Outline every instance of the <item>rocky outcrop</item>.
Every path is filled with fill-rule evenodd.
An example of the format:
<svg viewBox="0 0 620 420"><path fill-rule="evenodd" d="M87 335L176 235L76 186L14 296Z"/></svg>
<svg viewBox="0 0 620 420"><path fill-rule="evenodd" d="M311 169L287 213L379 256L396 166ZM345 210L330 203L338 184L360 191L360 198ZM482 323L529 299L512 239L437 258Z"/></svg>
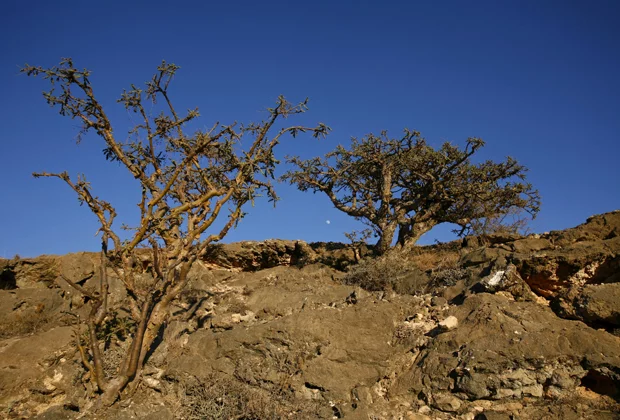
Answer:
<svg viewBox="0 0 620 420"><path fill-rule="evenodd" d="M571 229L523 238L501 237L488 242L487 246L480 246L462 254L460 264L470 270L478 270L479 275L493 275L499 271L505 271L507 267L514 267L511 273L516 273L535 294L551 301L551 306L560 317L580 320L598 328L602 327L612 330L618 327L617 285L620 281L620 210L588 218L586 223ZM464 244L479 245L480 241L468 240ZM494 291L481 283L478 287L483 290ZM503 275L501 284L509 280ZM515 278L516 284L522 284Z"/></svg>
<svg viewBox="0 0 620 420"><path fill-rule="evenodd" d="M131 398L113 408L108 418L146 418L152 412L165 419L183 416L187 407L207 418L228 404L267 405L286 398L285 411L269 410L271 418L478 419L612 419L620 409L620 338L615 334L618 327L618 229L620 212L597 216L571 230L527 237L467 238L464 248L452 243L445 250L462 256L432 258L422 253L438 251L436 246L418 250L415 261L428 265L423 270L428 286L407 290L395 287L370 291L345 282L341 269L354 260L352 249L340 244L309 244L299 241L269 241L219 245L192 269L190 286L180 297L162 333L163 341L149 356L141 386ZM66 312L81 313L84 302L61 283L60 273L89 287L97 283L98 256L89 252L58 257L0 261L4 290L0 290L0 310L3 325L12 325L0 335L0 409L14 417L76 418L87 405L88 379L72 341L76 333ZM111 372L122 361L123 338L109 339L104 368ZM113 300L123 300L122 288L110 274ZM217 384L206 394L204 384Z"/></svg>
<svg viewBox="0 0 620 420"><path fill-rule="evenodd" d="M568 290L558 295L552 302L552 307L556 313L564 318L580 320L590 325L597 326L608 329L620 331L620 283L609 283L611 284L587 285L582 288L576 287Z"/></svg>
<svg viewBox="0 0 620 420"><path fill-rule="evenodd" d="M505 292L509 294L515 299L519 301L532 301L536 300L536 296L532 291L528 284L521 277L516 267L512 264L508 264L505 269L497 270L485 277L471 288L471 291L476 293L485 292L490 293Z"/></svg>
<svg viewBox="0 0 620 420"><path fill-rule="evenodd" d="M470 295L460 306L454 308L452 312L459 321L459 327L434 338L417 357L413 368L399 378L391 392L395 395L406 392L424 393L431 403L436 393L451 393L466 401L485 399L495 400L528 398L561 398L575 393L576 389L588 375L599 375L610 383L615 383L614 388L604 391L617 397L620 369L620 339L603 331L597 331L577 322L560 319L549 309L532 302L517 302L508 300L502 296L487 294Z"/></svg>

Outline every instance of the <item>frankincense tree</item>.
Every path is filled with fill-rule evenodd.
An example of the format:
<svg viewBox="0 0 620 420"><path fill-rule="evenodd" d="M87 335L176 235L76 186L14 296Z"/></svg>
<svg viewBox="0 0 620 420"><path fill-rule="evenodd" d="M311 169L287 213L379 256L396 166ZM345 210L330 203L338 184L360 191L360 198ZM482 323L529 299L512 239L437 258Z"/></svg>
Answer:
<svg viewBox="0 0 620 420"><path fill-rule="evenodd" d="M390 248L398 230L398 243L402 246L415 244L422 234L441 223L457 224L459 234L467 233L480 224L480 220L491 219L516 209L525 211L535 216L539 209L540 201L538 191L525 181L526 168L510 157L503 162L488 161L476 164L469 159L485 144L481 138L468 138L464 150L448 142L436 149L426 143L417 131L406 130L401 138L391 139L385 131L378 135L369 134L361 139L353 138L349 149L339 145L324 158L318 157L307 160L292 156L287 160L297 168L286 173L283 178L303 191L323 192L327 195L336 208L362 221L373 228L379 238L376 248L377 254L383 254Z"/></svg>
<svg viewBox="0 0 620 420"><path fill-rule="evenodd" d="M262 122L245 125L216 123L211 128L187 134L186 125L200 115L197 109L181 113L173 105L168 88L179 67L163 61L144 89L133 85L122 93L118 102L138 118L138 122L124 139L119 138L93 88L90 71L77 68L71 59L63 59L58 66L47 68L25 65L22 71L30 76L41 76L50 83L50 90L44 93L45 100L63 115L79 121L81 126L80 135L92 132L104 143L105 158L126 168L137 181L139 200L139 223L129 229L129 239L123 240L114 223L117 214L113 205L97 196L83 175L72 177L67 173L35 173L34 177L55 177L65 182L98 219L102 241L102 263L97 290L85 289L74 279L66 279L71 286L86 296L91 307L89 317L82 322L86 325L88 340L77 342L83 363L90 373L90 378L103 406L112 405L128 385L138 379L146 357L170 312L171 303L188 284L188 274L193 263L204 255L209 245L222 239L243 217L243 206L262 194L276 201L277 196L271 182L276 163L274 149L284 136L307 132L316 137L325 136L330 129L322 123L309 128L301 125L280 128L280 120L305 112L308 100L294 105L281 96ZM121 280L127 292L129 311L134 322L134 328L124 361L113 376L104 373L100 330L113 312L108 299L109 288L106 266ZM148 268L136 263L145 252L150 254ZM151 115L151 103L161 107L158 115ZM214 230L214 223L218 218L226 220Z"/></svg>

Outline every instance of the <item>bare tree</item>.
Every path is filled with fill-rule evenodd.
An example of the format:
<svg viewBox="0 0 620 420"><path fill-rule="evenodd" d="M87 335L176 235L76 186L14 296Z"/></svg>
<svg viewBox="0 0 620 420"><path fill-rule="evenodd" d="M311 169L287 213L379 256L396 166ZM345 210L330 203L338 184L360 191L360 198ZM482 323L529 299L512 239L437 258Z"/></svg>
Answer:
<svg viewBox="0 0 620 420"><path fill-rule="evenodd" d="M43 94L49 105L59 108L60 114L81 122L79 141L83 134L94 132L105 144L105 159L123 165L138 182L140 220L137 226L129 227L130 238L124 241L113 226L117 213L111 204L95 195L84 174L72 179L68 173L35 173L34 177L56 177L65 182L98 218L102 237L101 267L98 290L87 290L72 279L66 279L74 288L89 298L90 314L85 322L89 340L79 343L81 358L100 397L100 403L105 406L113 404L128 385L138 379L146 357L170 311L171 303L187 285L189 272L193 263L204 255L209 245L222 239L243 217L242 207L262 194L275 201L277 196L270 181L277 163L273 150L284 136L307 132L316 137L325 136L330 129L322 123L315 127L291 126L277 129L280 120L307 111L307 100L295 105L280 96L265 121L243 125L216 125L188 136L183 128L199 115L197 108L182 114L175 109L169 95L169 86L179 67L163 61L144 89L131 85L130 89L124 91L118 101L139 120L124 140L118 139L101 104L96 98L90 80L90 71L77 69L71 59L63 59L58 66L47 68L26 65L21 71L30 76L42 76L51 83L51 89ZM127 291L131 316L136 323L125 359L115 375L108 377L104 374L99 334L107 319L113 315L108 300L108 283L106 267L110 268L121 281ZM146 274L141 264L135 264L145 252L151 254ZM209 231L218 217L227 219L225 223L213 232ZM157 115L150 115L148 103L160 111ZM246 151L239 151L242 140L248 140Z"/></svg>
<svg viewBox="0 0 620 420"><path fill-rule="evenodd" d="M469 160L485 143L479 138L469 138L463 150L447 142L437 149L427 144L417 131L406 130L400 139L390 139L385 131L378 136L370 134L361 139L353 138L349 149L340 145L323 158L318 157L307 160L291 157L287 160L298 168L282 176L303 191L323 192L328 196L336 208L370 225L379 237L375 250L381 255L391 247L397 230L399 245L406 246L415 244L421 235L440 223L453 223L459 226L459 234L466 234L472 229L472 222L504 213L509 207L522 209L534 215L538 212L540 203L538 191L525 181L526 168L509 157L503 163L488 161L477 165Z"/></svg>

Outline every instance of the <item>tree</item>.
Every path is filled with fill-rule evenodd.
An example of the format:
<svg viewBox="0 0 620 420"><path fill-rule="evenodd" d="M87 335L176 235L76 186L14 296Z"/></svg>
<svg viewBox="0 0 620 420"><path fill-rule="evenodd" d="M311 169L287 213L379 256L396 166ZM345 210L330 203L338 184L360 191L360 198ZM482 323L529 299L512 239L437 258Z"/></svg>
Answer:
<svg viewBox="0 0 620 420"><path fill-rule="evenodd" d="M273 130L280 120L307 111L307 100L295 105L280 96L275 107L268 109L268 118L260 123L219 125L188 135L184 130L188 123L199 116L197 108L181 114L174 108L169 95L169 86L179 67L163 61L144 90L133 85L123 92L118 102L140 120L130 131L126 140L118 139L101 104L96 98L90 79L90 71L77 69L71 59L63 59L57 67L45 68L26 65L21 71L30 76L42 76L50 82L52 88L43 94L49 105L59 108L60 114L77 120L82 124L78 142L84 134L93 132L103 141L105 158L126 168L138 183L140 220L137 226L123 227L130 232L128 240L122 240L119 231L113 226L117 213L111 204L95 195L84 174L72 179L68 173L34 173L34 177L56 177L65 182L97 217L102 237L101 266L97 291L81 287L77 279L66 279L70 285L89 299L90 313L85 321L88 339L78 341L82 362L89 372L94 389L100 394L100 403L105 406L113 404L128 384L137 382L146 357L170 312L170 306L188 284L188 274L193 263L204 255L209 245L222 239L243 217L243 206L263 194L275 202L277 196L270 181L277 163L273 152L283 136L309 132L315 137L325 136L330 129L322 123L315 127L293 126ZM127 292L130 315L134 322L131 341L123 362L114 376L106 377L102 364L101 333L114 316L115 308L110 307L108 296L107 266L121 280ZM218 217L226 217L226 222L213 233L209 230ZM145 252L150 254L148 266L137 263ZM249 138L247 151L239 151L242 140ZM160 112L151 116L151 106Z"/></svg>
<svg viewBox="0 0 620 420"><path fill-rule="evenodd" d="M340 145L323 158L317 157L304 161L297 157L289 157L287 161L297 167L282 177L303 191L323 192L328 196L336 208L370 225L379 237L376 247L377 254L382 254L390 248L397 230L399 245L412 246L426 232L440 223L453 223L459 226L459 235L467 234L475 221L505 213L509 209L523 209L534 216L538 211L540 202L538 193L525 179L526 169L509 156L504 162L496 163L491 161L475 164L469 159L485 144L480 138L468 138L464 150L447 142L437 149L430 147L417 131L405 130L401 139L390 139L385 131L379 135L369 134L361 139L353 138L349 150Z"/></svg>

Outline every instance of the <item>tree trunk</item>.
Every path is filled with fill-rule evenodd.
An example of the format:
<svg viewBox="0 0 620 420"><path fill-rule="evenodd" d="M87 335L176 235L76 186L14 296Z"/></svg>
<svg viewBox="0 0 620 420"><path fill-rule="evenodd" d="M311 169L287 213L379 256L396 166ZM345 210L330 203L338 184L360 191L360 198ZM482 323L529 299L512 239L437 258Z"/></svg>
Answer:
<svg viewBox="0 0 620 420"><path fill-rule="evenodd" d="M398 235L397 244L402 247L405 243L408 237L411 233L411 226L409 225L400 225Z"/></svg>
<svg viewBox="0 0 620 420"><path fill-rule="evenodd" d="M405 225L401 225L399 230L398 239L398 243L403 249L412 248L417 242L423 234L431 230L437 223L433 221L429 221L425 222L415 222Z"/></svg>
<svg viewBox="0 0 620 420"><path fill-rule="evenodd" d="M389 224L386 226L381 228L381 235L375 247L375 251L378 255L382 255L390 249L393 241L394 236L396 229L396 224Z"/></svg>

